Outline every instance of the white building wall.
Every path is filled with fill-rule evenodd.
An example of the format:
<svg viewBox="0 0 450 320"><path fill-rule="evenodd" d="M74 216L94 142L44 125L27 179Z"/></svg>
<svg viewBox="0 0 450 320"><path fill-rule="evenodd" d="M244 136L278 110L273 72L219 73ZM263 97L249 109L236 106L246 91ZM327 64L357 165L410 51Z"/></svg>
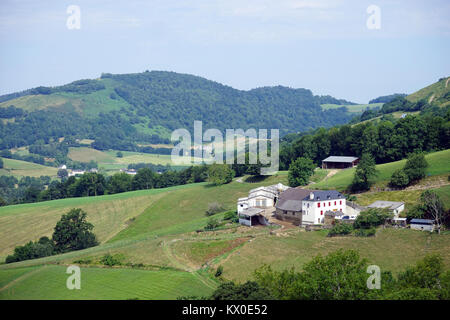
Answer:
<svg viewBox="0 0 450 320"><path fill-rule="evenodd" d="M310 201L306 200L302 201L302 207L303 213L302 220L302 224L324 224L325 211L340 211L346 214L346 199L335 199L337 200L315 201ZM317 206L320 202L320 207Z"/></svg>

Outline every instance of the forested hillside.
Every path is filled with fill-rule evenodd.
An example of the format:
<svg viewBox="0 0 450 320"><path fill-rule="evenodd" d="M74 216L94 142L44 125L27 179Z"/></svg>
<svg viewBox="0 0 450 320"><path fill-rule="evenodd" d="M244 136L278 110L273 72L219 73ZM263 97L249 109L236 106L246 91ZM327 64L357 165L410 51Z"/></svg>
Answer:
<svg viewBox="0 0 450 320"><path fill-rule="evenodd" d="M344 108L335 109L331 112L322 111L320 104L325 102L338 104L351 102L336 99L329 96L314 96L309 89L294 89L280 86L259 88L247 91L238 90L200 77L172 72L148 71L143 73L115 75L111 74L102 74L101 78L93 80L80 80L60 87L40 87L0 97L0 149L10 148L36 144L40 139L47 143L62 137L68 137L96 140L91 146L98 149L110 149L133 150L137 143L154 143L167 142L171 131L178 128L191 128L195 119L203 121L204 128L217 128L221 130L229 128L278 128L283 133L305 131L321 127L327 127L348 122L350 117Z"/></svg>

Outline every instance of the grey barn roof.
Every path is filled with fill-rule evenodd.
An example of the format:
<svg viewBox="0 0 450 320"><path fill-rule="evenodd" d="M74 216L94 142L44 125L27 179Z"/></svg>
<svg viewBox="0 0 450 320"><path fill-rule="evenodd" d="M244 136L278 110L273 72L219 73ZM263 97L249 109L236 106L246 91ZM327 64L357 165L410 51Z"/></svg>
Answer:
<svg viewBox="0 0 450 320"><path fill-rule="evenodd" d="M336 162L351 163L359 158L356 157L346 156L329 156L329 157L321 161L326 162Z"/></svg>
<svg viewBox="0 0 450 320"><path fill-rule="evenodd" d="M282 210L289 211L301 211L302 209L302 204L300 200L283 200L282 203L277 206L277 208Z"/></svg>
<svg viewBox="0 0 450 320"><path fill-rule="evenodd" d="M344 199L345 197L339 192L335 190L320 190L316 191L312 191L314 195L314 199L312 200L310 199L309 194L301 200L309 201L320 201L329 200Z"/></svg>
<svg viewBox="0 0 450 320"><path fill-rule="evenodd" d="M409 222L413 224L423 224L432 225L434 223L433 220L427 219L413 219Z"/></svg>
<svg viewBox="0 0 450 320"><path fill-rule="evenodd" d="M240 214L240 215L253 216L261 214L264 210L259 208L250 208L243 210Z"/></svg>

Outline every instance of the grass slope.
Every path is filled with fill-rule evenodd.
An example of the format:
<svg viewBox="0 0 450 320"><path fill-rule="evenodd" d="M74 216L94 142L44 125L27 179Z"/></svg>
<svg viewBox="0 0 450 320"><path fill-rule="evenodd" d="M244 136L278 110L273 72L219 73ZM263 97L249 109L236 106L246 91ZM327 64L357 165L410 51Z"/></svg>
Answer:
<svg viewBox="0 0 450 320"><path fill-rule="evenodd" d="M450 104L450 101L443 99L439 99L441 98L450 91L450 80L449 82L450 77L445 77L447 78L443 78L439 81L420 90L407 96L406 99L412 102L417 102L422 99L427 99L427 102L431 102L430 100L438 103L442 108Z"/></svg>
<svg viewBox="0 0 450 320"><path fill-rule="evenodd" d="M434 176L449 173L450 153L450 149L445 150L428 154L425 157L429 164L427 171L427 175ZM318 189L322 188L325 189L331 189L344 190L351 184L354 174L355 168L342 170L328 179L322 181L312 186L313 188ZM379 173L375 180L376 183L380 183L386 185L394 171L402 168L406 162L405 158L404 160L378 165L376 167Z"/></svg>
<svg viewBox="0 0 450 320"><path fill-rule="evenodd" d="M349 113L361 113L365 111L367 109L372 109L377 107L381 107L384 103L371 103L373 104L368 104L348 105L327 104L322 104L321 106L323 110L330 110L345 107Z"/></svg>
<svg viewBox="0 0 450 320"><path fill-rule="evenodd" d="M72 300L85 299L93 300L104 299L175 299L180 296L196 295L205 296L211 293L213 289L197 279L196 274L179 271L156 271L125 269L101 268L81 268L81 290L69 290L66 286L68 275L64 266L44 266L39 268L30 268L22 269L21 272L27 272L18 278L16 273L14 282L10 283L11 274L0 273L0 283L9 282L9 286L0 288L0 300L11 299L42 299L45 290L45 298L50 300L61 299L68 299Z"/></svg>
<svg viewBox="0 0 450 320"><path fill-rule="evenodd" d="M18 178L25 176L37 177L42 176L47 176L56 177L58 168L54 168L30 162L12 159L2 158L4 163L4 168L0 169L0 175L14 176Z"/></svg>

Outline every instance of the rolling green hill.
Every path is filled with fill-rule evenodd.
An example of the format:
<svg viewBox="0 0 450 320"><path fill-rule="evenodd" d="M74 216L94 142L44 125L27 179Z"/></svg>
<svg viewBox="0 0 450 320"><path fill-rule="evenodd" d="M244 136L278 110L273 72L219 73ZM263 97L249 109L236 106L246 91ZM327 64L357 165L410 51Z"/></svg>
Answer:
<svg viewBox="0 0 450 320"><path fill-rule="evenodd" d="M328 127L346 122L351 118L345 111L325 112L321 110L319 101L343 102L331 97L314 96L310 90L289 88L280 86L259 88L246 91L239 90L196 76L171 72L153 71L143 73L118 75L104 74L98 79L90 80L81 80L59 87L39 87L15 94L0 96L0 116L6 121L0 121L0 149L34 144L38 140L56 139L69 136L78 138L95 140L92 146L98 149L117 149L135 151L131 148L137 143L154 143L167 142L172 130L179 128L192 129L194 120L202 120L204 128L216 128L220 130L231 128L278 128L283 133L303 131L321 127Z"/></svg>
<svg viewBox="0 0 450 320"><path fill-rule="evenodd" d="M215 187L202 183L169 188L130 192L107 196L67 199L0 208L1 256L12 252L12 247L51 233L52 227L61 214L74 207L80 207L88 212L88 221L93 223L101 242L99 246L55 256L9 264L0 265L0 299L174 299L180 296L195 295L209 295L218 284L212 275L219 265L224 266L224 279L243 281L252 276L252 271L267 262L277 269L294 267L299 268L317 254L325 254L340 248L358 250L362 256L384 269L397 273L429 253L440 253L443 257L446 268L450 267L449 234L428 236L420 231L387 229L379 231L376 237L368 238L346 237L328 238L325 232L305 232L297 228L275 228L261 227L249 228L231 224L224 229L206 232L195 232L204 227L208 218L204 213L210 202L218 201L228 209L234 209L238 198L244 196L252 188L279 182L286 183L287 177L286 171L256 183L234 181L229 184ZM82 274L82 290L69 290L65 288L66 266L73 264L80 265ZM99 262L106 253L122 258L122 266L106 267ZM418 191L404 191L416 198L410 203L416 203L419 195ZM448 187L435 189L440 193L448 196ZM442 169L436 163L433 167L436 173ZM219 213L215 218L220 218L224 215Z"/></svg>
<svg viewBox="0 0 450 320"><path fill-rule="evenodd" d="M425 98L428 103L433 102L438 105L442 107L446 107L446 106L450 105L450 77L444 77L437 82L407 96L406 99L411 102L417 102Z"/></svg>

